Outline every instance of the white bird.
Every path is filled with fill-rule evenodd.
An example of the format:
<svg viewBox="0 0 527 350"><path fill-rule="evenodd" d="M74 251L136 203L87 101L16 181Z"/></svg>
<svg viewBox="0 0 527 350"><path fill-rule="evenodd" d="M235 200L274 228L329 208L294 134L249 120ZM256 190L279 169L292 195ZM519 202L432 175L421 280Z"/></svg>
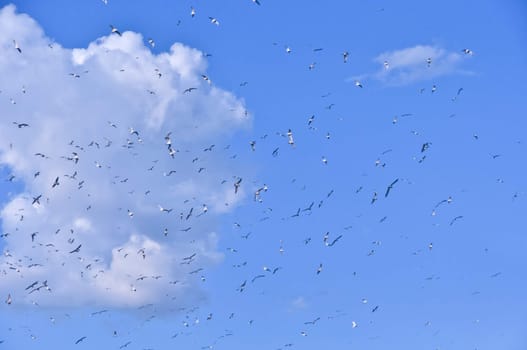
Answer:
<svg viewBox="0 0 527 350"><path fill-rule="evenodd" d="M290 128L287 133L288 140L288 144L291 144L289 145L294 146L294 142L292 132Z"/></svg>
<svg viewBox="0 0 527 350"><path fill-rule="evenodd" d="M214 24L218 26L219 26L220 23L219 22L216 18L212 17L209 16L209 18L212 24Z"/></svg>
<svg viewBox="0 0 527 350"><path fill-rule="evenodd" d="M325 156L322 156L322 162L326 165L327 165L327 161L328 162Z"/></svg>
<svg viewBox="0 0 527 350"><path fill-rule="evenodd" d="M155 46L155 42L151 37L150 39L149 37L148 42L153 49Z"/></svg>
<svg viewBox="0 0 527 350"><path fill-rule="evenodd" d="M385 60L383 64L385 70L388 70L389 69L389 65L388 61Z"/></svg>
<svg viewBox="0 0 527 350"><path fill-rule="evenodd" d="M191 12L190 13L191 17L195 17L196 13L195 9L192 7L191 8Z"/></svg>
<svg viewBox="0 0 527 350"><path fill-rule="evenodd" d="M466 48L462 50L463 53L467 55L473 55L473 51L467 48Z"/></svg>
<svg viewBox="0 0 527 350"><path fill-rule="evenodd" d="M363 88L363 86L360 81L356 80L355 81L355 86L361 88Z"/></svg>
<svg viewBox="0 0 527 350"><path fill-rule="evenodd" d="M261 5L259 1L260 0L252 0L252 2L258 5Z"/></svg>
<svg viewBox="0 0 527 350"><path fill-rule="evenodd" d="M12 303L12 298L10 294L9 293L5 302L6 303L9 305Z"/></svg>
<svg viewBox="0 0 527 350"><path fill-rule="evenodd" d="M356 322L354 321L352 321L352 328L356 328L358 326Z"/></svg>
<svg viewBox="0 0 527 350"><path fill-rule="evenodd" d="M122 35L117 28L110 24L111 32L111 33L116 34L120 35L118 36L122 36Z"/></svg>
<svg viewBox="0 0 527 350"><path fill-rule="evenodd" d="M346 63L349 57L349 53L350 52L346 51L342 53L343 57L343 62Z"/></svg>
<svg viewBox="0 0 527 350"><path fill-rule="evenodd" d="M22 53L22 51L18 44L16 40L13 40L13 43L16 50L20 53Z"/></svg>
<svg viewBox="0 0 527 350"><path fill-rule="evenodd" d="M289 54L293 51L292 50L288 45L285 50L287 51L285 52Z"/></svg>

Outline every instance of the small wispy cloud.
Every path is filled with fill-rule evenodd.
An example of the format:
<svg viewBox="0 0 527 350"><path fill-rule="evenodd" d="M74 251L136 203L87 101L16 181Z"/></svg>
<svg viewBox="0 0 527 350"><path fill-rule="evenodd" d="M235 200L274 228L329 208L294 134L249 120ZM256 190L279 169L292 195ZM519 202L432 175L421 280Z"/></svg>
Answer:
<svg viewBox="0 0 527 350"><path fill-rule="evenodd" d="M379 70L371 74L361 75L362 78L366 77L378 80L388 85L406 85L414 82L430 80L442 76L453 74L468 73L460 68L466 56L462 51L450 51L440 47L428 45L417 45L412 47L391 51L384 52L373 59L379 64Z"/></svg>

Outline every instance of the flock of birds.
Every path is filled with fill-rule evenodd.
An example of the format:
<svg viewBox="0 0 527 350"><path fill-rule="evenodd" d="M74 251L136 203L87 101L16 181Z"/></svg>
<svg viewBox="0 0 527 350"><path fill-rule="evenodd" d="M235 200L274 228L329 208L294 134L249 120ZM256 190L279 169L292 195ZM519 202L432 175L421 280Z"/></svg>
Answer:
<svg viewBox="0 0 527 350"><path fill-rule="evenodd" d="M125 139L95 139L83 145L72 139L63 146L70 148L66 154L61 150L59 154L35 152L34 156L43 166L34 171L33 178L47 177L51 179L47 186L54 191L60 192L66 182L69 189L72 182L77 191L82 191L87 182L97 180L85 178L79 167L84 163L88 153L95 154L106 148L120 147L122 152L129 154L137 153L145 142L141 136L141 131L131 127L127 128L113 121L107 121L106 130L124 130ZM139 189L134 187L134 178L151 176L154 181L177 181L182 166L188 167L195 176L209 172L201 158L211 155L217 157L231 151L231 145L222 146L214 144L204 145L197 154L184 155L174 138L171 131L167 131L162 140L158 140L164 149L158 156L178 161L183 157L187 157L185 165L178 163L178 169L158 169L158 160L153 160L148 164L133 164L131 169L112 169L111 164L104 164L94 159L91 166L111 173L124 170L128 173L135 172L136 176L113 175L112 183L116 186L127 186L128 195L139 195L146 198L153 195L150 188ZM104 274L103 261L87 261L82 254L89 242L79 242L71 228L59 227L51 235L37 231L24 233L23 225L27 215L22 210L17 214L20 228L17 232L3 232L1 236L9 246L10 235L27 234L27 244L54 254L61 254L65 264L75 261L82 265L79 275L95 278ZM199 198L188 198L182 203L167 207L164 203L152 203L165 223L168 216L175 225L163 227L159 234L162 238L181 237L192 245L192 232L199 230L200 220L210 214L210 204L201 202ZM136 293L146 281L159 281L171 286L181 286L196 280L203 282L207 280L207 265L200 265L200 253L197 249L180 258L178 262L186 277L179 279L170 279L160 274L151 275L141 274L132 277L128 287L130 294ZM272 187L266 183L248 180L233 173L230 177L219 179L217 185L229 188L234 198L238 198L251 191L250 198L258 205L267 201L268 192L272 193ZM327 204L336 190L330 189L323 197L309 202L280 217L273 217L273 209L268 208L263 211L265 216L258 219L260 223L273 219L280 221L292 221L298 218L310 218L313 213ZM17 300L32 300L37 306L40 293L53 293L53 284L47 280L30 280L22 290L13 290L5 296L4 303L11 306ZM261 281L280 275L288 266L266 264L236 283L231 291L242 295ZM24 279L24 272L34 268L45 267L43 262L35 263L31 257L17 257L15 251L4 250L4 265L0 267L0 279L9 274L15 274ZM200 315L201 304L190 306L182 306L179 310L182 319L181 324L171 337L176 338L191 333L190 329L199 325L201 320L211 321L219 316L210 312ZM410 181L402 177L394 177L380 190L374 190L368 196L368 204L374 207L379 200L386 199ZM297 149L297 137L292 128L276 132L276 143L269 154L273 158L278 157L286 147L292 150ZM323 249L335 249L342 244L345 250L346 232L353 226L345 226L338 235L327 231L319 235ZM68 174L50 174L54 170L46 168L44 161L59 158L71 166L72 172ZM133 251L123 248L116 250L120 259L130 259L133 255L148 264L149 250L144 247ZM27 203L31 208L45 206L56 199L48 193L36 193L27 198ZM325 319L317 316L302 325L298 335L306 338L309 334L309 327L314 327ZM248 153L258 152L260 143L272 139L266 134L259 140L244 140ZM226 331L201 349L221 348L219 342L236 334L233 330ZM424 141L417 152L416 162L423 163L433 143ZM450 205L454 200L451 195L432 205L431 215L436 216L441 207ZM322 261L311 262L313 279L325 273L326 264ZM115 209L122 216L128 216L128 220L137 220L137 211L131 206ZM34 127L21 119L11 123L14 132L23 132ZM89 344L90 336L83 335L71 339L71 345ZM305 124L306 130L316 130L316 116L310 115ZM246 231L238 235L240 242L249 242L254 232ZM381 158L392 149L387 149L374 163L375 168L383 168L387 165ZM286 255L285 241L281 239L274 254ZM112 312L109 308L91 312L90 317L100 317ZM246 260L232 265L236 271L246 269L250 262ZM193 93L200 87L191 85L180 92L185 96ZM293 335L292 340L280 345L278 349L293 348L296 342ZM464 215L456 215L449 220L449 227L464 219ZM236 232L242 232L247 224L236 221L233 226ZM349 319L350 330L360 327L361 321L354 319ZM110 35L122 36L122 31L110 24ZM340 310L326 318L328 320L343 317L346 313ZM302 246L310 245L317 240L309 236L302 239ZM13 47L20 55L24 55L24 49L13 39ZM226 248L228 254L234 255L240 252L240 248L232 246ZM4 180L8 183L17 182L17 173L12 173ZM347 64L350 58L349 51L342 51L342 63ZM431 57L423 60L423 66L433 68L434 63ZM118 348L123 349L133 345L132 340L124 340ZM365 89L365 84L357 78L353 85L359 89ZM392 119L393 124L413 114L404 114ZM321 155L322 167L330 166L327 156ZM219 26L221 21L214 17L208 17L212 25ZM459 50L465 55L470 56L474 54L470 48ZM191 7L189 16L193 18L198 15L196 8ZM141 306L147 309L157 302L163 304L165 300L152 300L152 304ZM370 313L380 312L380 305L372 305ZM358 194L364 190L364 186L359 186L350 192ZM148 37L147 42L152 49L156 45L155 40ZM208 84L212 84L208 76L202 73L201 78ZM368 248L366 256L373 256L377 250ZM391 69L390 62L383 61L384 70ZM459 88L452 101L459 97L464 88ZM235 318L236 311L223 318L230 320ZM426 247L431 252L434 247L434 242L429 242ZM7 338L4 332L0 337L0 346ZM285 54L292 54L292 48L286 45ZM308 70L314 70L317 63L310 63ZM373 241L373 247L381 246L381 241ZM328 131L324 138L329 141L332 135ZM82 78L79 73L70 73L75 78ZM250 0L256 5L261 6L260 0ZM84 212L94 211L90 204ZM360 304L367 304L369 299L363 298ZM433 85L430 93L435 93L437 86ZM236 159L237 154L230 154L229 159ZM378 222L384 222L388 216L383 216ZM117 331L113 331L114 338L120 336ZM249 319L247 324L252 325L255 319ZM323 219L314 215L312 220ZM248 82L242 82L239 86L246 86ZM169 299L174 299L173 295L166 294ZM11 104L16 104L15 99L10 99ZM499 271L490 277L499 276ZM65 237L61 236L66 232L70 233ZM232 205L225 201L224 206ZM106 5L109 0L102 0Z"/></svg>

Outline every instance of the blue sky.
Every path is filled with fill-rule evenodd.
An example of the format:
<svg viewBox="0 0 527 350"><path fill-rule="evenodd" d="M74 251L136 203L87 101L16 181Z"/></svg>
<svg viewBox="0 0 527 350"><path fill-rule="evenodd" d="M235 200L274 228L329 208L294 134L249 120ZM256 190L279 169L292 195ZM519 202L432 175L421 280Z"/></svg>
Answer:
<svg viewBox="0 0 527 350"><path fill-rule="evenodd" d="M525 121L527 6L521 1L384 3L377 1L288 2L239 0L224 2L200 0L190 2L95 0L75 1L0 1L0 158L1 168L0 349L84 348L131 349L289 349L352 348L461 349L525 349L527 321L524 214L527 207ZM111 24L123 35L111 33Z"/></svg>

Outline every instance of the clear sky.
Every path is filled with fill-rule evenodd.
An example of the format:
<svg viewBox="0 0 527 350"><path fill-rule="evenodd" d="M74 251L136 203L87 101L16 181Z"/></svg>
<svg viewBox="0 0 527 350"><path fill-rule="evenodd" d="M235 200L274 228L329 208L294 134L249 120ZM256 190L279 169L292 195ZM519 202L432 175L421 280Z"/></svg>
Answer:
<svg viewBox="0 0 527 350"><path fill-rule="evenodd" d="M527 349L526 209L527 95L527 4L523 1L321 1L233 0L227 1L23 0L0 3L0 310L0 349L373 349Z"/></svg>

